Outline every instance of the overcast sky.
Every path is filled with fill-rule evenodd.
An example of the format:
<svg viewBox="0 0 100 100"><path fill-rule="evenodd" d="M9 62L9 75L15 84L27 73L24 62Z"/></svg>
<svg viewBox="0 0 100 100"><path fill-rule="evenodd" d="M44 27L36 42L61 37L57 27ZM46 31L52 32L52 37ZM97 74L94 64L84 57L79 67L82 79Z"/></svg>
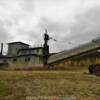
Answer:
<svg viewBox="0 0 100 100"><path fill-rule="evenodd" d="M50 50L53 52L59 51L71 48L81 44L92 40L93 38L100 37L100 0L0 0L0 42L5 42L5 43L13 41L22 41L30 44L35 46L38 45L40 45L39 46L43 44L43 39L44 29L47 28L48 30L48 34L52 37L53 37L58 41L56 42L52 41L52 40L49 42L50 46Z"/></svg>

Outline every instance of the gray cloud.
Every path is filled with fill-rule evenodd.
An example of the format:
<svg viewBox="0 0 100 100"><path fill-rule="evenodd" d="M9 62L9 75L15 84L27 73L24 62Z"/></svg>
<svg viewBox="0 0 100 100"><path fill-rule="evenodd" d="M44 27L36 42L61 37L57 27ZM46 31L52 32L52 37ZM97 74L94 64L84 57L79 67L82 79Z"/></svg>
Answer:
<svg viewBox="0 0 100 100"><path fill-rule="evenodd" d="M67 37L66 34L64 38L62 38L62 43L66 43L66 44L70 42L71 40L72 44L72 45L69 44L70 47L74 47L78 45L82 44L86 42L88 42L97 37L100 37L100 27L99 29L100 23L100 19L99 21L100 15L100 9L98 6L97 8L89 10L89 11L83 14L79 15L76 17L77 20L76 24L75 24L70 28L71 32L70 30L70 36ZM66 46L64 45L63 49L64 47L66 50ZM61 46L60 48L62 48Z"/></svg>
<svg viewBox="0 0 100 100"><path fill-rule="evenodd" d="M9 34L7 30L5 28L4 22L0 21L0 46L2 42L3 44L4 42L4 48L3 53L6 54L7 50L7 43L11 41L12 39L13 41L13 36ZM1 45L0 48L1 50Z"/></svg>
<svg viewBox="0 0 100 100"><path fill-rule="evenodd" d="M76 16L75 18L76 22L71 26L68 26L67 24L60 22L62 21L56 22L55 22L49 19L43 18L41 19L39 24L41 28L42 27L47 27L49 31L50 33L51 31L51 34L49 34L58 40L58 42L57 43L51 42L50 41L51 48L51 52L52 50L56 51L60 51L62 50L71 48L82 44L88 42L97 37L100 37L100 19L99 21L100 15L100 9L99 7L95 7L97 8L94 8L86 12Z"/></svg>
<svg viewBox="0 0 100 100"><path fill-rule="evenodd" d="M44 28L48 28L48 30L52 33L56 32L63 33L67 31L69 26L68 26L66 22L66 24L59 20L60 21L56 21L46 18L41 18L39 22L39 23L38 27Z"/></svg>
<svg viewBox="0 0 100 100"><path fill-rule="evenodd" d="M4 26L4 24L1 20L0 22L0 42L9 42L7 41L12 40L13 37L8 33Z"/></svg>
<svg viewBox="0 0 100 100"><path fill-rule="evenodd" d="M22 9L28 12L30 12L34 11L34 0L28 0L30 1L26 0L19 0L20 5Z"/></svg>
<svg viewBox="0 0 100 100"><path fill-rule="evenodd" d="M100 11L98 6L100 6L100 0L74 0L63 0L65 1L59 0L4 0L0 1L0 18L1 22L0 26L0 41L21 41L29 43L34 45L43 44L43 37L44 29L47 28L50 36L55 38L59 41L55 42L51 40L49 43L50 43L50 50L55 52L58 51L71 48L81 44L89 41L96 37L100 36L100 27L99 29L100 23L100 19L99 21L100 15Z"/></svg>

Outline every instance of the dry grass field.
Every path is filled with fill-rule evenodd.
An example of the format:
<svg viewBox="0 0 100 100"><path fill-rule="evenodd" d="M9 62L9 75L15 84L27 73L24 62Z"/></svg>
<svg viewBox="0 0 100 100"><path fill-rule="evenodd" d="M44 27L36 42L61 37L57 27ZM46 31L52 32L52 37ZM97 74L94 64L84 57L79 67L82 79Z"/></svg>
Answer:
<svg viewBox="0 0 100 100"><path fill-rule="evenodd" d="M0 100L100 100L100 77L93 75L89 75L87 72L87 70L68 70L66 71L0 71Z"/></svg>

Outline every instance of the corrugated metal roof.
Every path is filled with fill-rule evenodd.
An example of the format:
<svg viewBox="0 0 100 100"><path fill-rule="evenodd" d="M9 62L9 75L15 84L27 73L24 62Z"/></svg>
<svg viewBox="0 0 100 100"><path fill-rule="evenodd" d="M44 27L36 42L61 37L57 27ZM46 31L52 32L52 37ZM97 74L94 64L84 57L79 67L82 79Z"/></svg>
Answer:
<svg viewBox="0 0 100 100"><path fill-rule="evenodd" d="M95 40L94 40L88 43L72 49L71 50L67 50L59 53L50 57L48 63L52 63L60 60L63 59L73 56L78 54L92 50L98 48L100 48L100 38Z"/></svg>
<svg viewBox="0 0 100 100"><path fill-rule="evenodd" d="M11 42L7 44L10 45L21 44L29 46L30 45L22 42Z"/></svg>

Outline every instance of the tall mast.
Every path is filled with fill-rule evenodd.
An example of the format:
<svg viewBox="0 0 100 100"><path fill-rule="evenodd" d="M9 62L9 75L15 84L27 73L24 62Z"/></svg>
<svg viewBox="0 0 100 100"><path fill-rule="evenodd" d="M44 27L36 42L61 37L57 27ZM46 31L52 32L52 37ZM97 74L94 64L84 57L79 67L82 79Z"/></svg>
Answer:
<svg viewBox="0 0 100 100"><path fill-rule="evenodd" d="M43 53L43 62L44 66L48 66L48 62L49 54L49 47L48 42L50 38L48 34L47 33L47 29L45 29L44 38Z"/></svg>

